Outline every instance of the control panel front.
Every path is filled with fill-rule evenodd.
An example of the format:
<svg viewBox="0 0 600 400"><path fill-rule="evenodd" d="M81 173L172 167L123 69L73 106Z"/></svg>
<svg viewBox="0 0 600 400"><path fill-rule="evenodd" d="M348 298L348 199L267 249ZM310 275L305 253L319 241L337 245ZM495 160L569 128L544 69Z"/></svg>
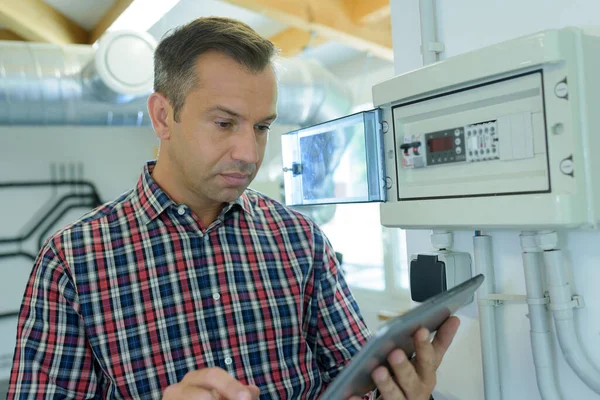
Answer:
<svg viewBox="0 0 600 400"><path fill-rule="evenodd" d="M409 104L392 106L397 157L398 189L398 199L415 199L476 195L494 195L502 193L541 192L549 190L549 182L545 141L546 135L544 119L542 81L540 71L521 76Z"/></svg>

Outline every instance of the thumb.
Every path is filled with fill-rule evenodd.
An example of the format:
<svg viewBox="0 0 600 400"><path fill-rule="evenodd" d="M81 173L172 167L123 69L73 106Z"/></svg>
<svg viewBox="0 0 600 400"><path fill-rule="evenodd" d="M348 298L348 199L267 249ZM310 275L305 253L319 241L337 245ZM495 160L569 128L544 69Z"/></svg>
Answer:
<svg viewBox="0 0 600 400"><path fill-rule="evenodd" d="M257 399L258 398L260 394L260 390L257 386L253 385L249 385L247 386L251 393L253 397Z"/></svg>

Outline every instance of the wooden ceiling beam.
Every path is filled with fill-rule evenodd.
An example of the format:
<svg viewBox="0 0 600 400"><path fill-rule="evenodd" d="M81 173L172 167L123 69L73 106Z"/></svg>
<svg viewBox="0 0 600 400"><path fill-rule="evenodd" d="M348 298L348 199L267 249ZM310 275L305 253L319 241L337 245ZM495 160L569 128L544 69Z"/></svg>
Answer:
<svg viewBox="0 0 600 400"><path fill-rule="evenodd" d="M29 41L53 43L58 44L81 44L88 43L88 32L83 28L41 0L2 0L0 3L0 24L24 39Z"/></svg>
<svg viewBox="0 0 600 400"><path fill-rule="evenodd" d="M224 0L224 1L261 14L272 19L276 20L295 28L309 32L314 32L318 35L331 40L335 40L362 51L368 51L381 58L389 60L393 59L392 41L391 30L385 25L376 29L370 26L362 26L352 21L351 12L344 0Z"/></svg>
<svg viewBox="0 0 600 400"><path fill-rule="evenodd" d="M353 0L350 5L351 18L353 22L364 25L377 23L387 18L389 19L391 15L391 11L390 0Z"/></svg>
<svg viewBox="0 0 600 400"><path fill-rule="evenodd" d="M89 43L92 44L96 42L106 31L118 18L131 4L134 0L116 0L109 10L105 14L98 22L92 30L89 39Z"/></svg>
<svg viewBox="0 0 600 400"><path fill-rule="evenodd" d="M25 39L11 31L7 29L0 29L0 40L7 41L25 41Z"/></svg>
<svg viewBox="0 0 600 400"><path fill-rule="evenodd" d="M289 28L269 38L281 51L281 55L288 58L293 57L302 52L309 46L314 47L318 46L326 42L328 40L320 35L314 34L305 30L294 28Z"/></svg>

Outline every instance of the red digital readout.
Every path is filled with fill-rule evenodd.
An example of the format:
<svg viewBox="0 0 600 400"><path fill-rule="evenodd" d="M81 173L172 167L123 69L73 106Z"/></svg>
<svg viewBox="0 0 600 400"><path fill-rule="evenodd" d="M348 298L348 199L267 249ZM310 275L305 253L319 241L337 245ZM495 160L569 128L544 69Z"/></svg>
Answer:
<svg viewBox="0 0 600 400"><path fill-rule="evenodd" d="M430 139L427 140L428 150L430 152L439 152L446 151L454 149L454 140L452 136L442 137Z"/></svg>

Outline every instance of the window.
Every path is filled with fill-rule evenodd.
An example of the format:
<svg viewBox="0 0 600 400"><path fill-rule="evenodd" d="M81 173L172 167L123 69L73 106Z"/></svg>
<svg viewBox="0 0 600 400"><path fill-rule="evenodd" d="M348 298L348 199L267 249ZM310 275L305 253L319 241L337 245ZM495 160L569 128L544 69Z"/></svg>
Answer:
<svg viewBox="0 0 600 400"><path fill-rule="evenodd" d="M379 203L367 203L363 204L337 204L333 218L327 223L321 226L330 240L336 252L341 253L343 257L342 265L346 280L351 288L382 292L408 288L408 264L406 254L406 239L405 232L396 228L387 229L382 226L380 220L380 208ZM354 166L360 164L360 160L351 159L352 155L359 152L346 152L340 161L333 178L335 185L342 185L353 180L347 175L358 172ZM372 104L363 104L356 107L352 112L357 112L372 109ZM361 139L357 134L355 139ZM349 147L354 144L350 142Z"/></svg>
<svg viewBox="0 0 600 400"><path fill-rule="evenodd" d="M397 228L386 228L381 225L379 203L370 203L366 204L351 204L337 205L333 219L326 224L322 225L323 230L332 243L334 250L342 255L342 266L347 283L353 288L380 291L403 289L408 289L408 266L405 231Z"/></svg>
<svg viewBox="0 0 600 400"><path fill-rule="evenodd" d="M333 219L322 227L332 244L336 252L342 253L343 258L342 266L347 281L350 286L382 291L385 289L384 262L382 230L380 223L378 202L370 204L353 204L337 205L335 214Z"/></svg>

